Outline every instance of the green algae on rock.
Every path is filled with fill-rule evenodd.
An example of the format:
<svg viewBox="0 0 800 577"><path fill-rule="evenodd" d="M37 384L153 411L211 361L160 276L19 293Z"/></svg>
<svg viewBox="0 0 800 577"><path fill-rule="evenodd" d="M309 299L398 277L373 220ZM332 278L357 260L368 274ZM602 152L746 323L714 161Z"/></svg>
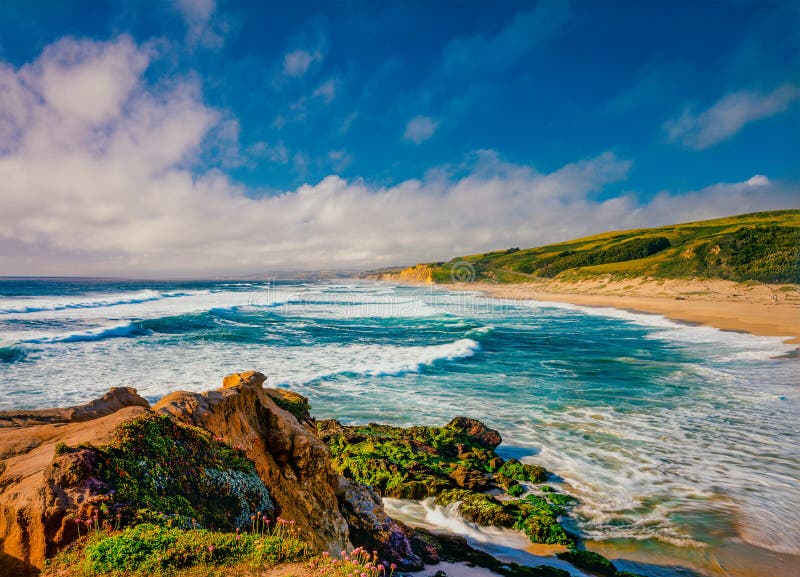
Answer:
<svg viewBox="0 0 800 577"><path fill-rule="evenodd" d="M384 497L419 499L437 495L446 489L467 487L472 489L487 488L490 482L488 475L497 471L504 462L493 450L502 440L497 432L472 419L458 418L443 427L416 427L404 428L373 424L362 426L345 427L333 420L317 422L319 436L331 449L334 468L341 474L358 482L370 485Z"/></svg>
<svg viewBox="0 0 800 577"><path fill-rule="evenodd" d="M490 495L462 490L449 490L442 493L435 499L435 503L442 506L458 503L458 511L467 520L482 525L513 528L523 531L532 542L550 544L574 545L574 539L559 525L558 518L565 512L562 508L548 503L542 498L532 495L520 500L499 500Z"/></svg>
<svg viewBox="0 0 800 577"><path fill-rule="evenodd" d="M373 487L381 496L410 499L435 498L435 503L444 507L458 502L458 512L468 520L483 525L514 528L523 531L531 541L539 543L573 545L575 540L559 525L558 518L565 513L561 505L571 502L571 498L554 492L548 493L546 498L531 494L525 499L498 499L482 492L493 485L504 487L510 497L520 497L526 490L518 482L541 483L549 476L544 468L513 459L505 461L493 451L502 441L500 434L476 420L458 417L443 427L415 427L405 428L374 424L363 426L344 426L333 420L317 422L320 437L331 449L334 468L345 477Z"/></svg>
<svg viewBox="0 0 800 577"><path fill-rule="evenodd" d="M580 568L605 577L615 577L617 573L616 567L607 559L601 555L590 551L582 550L571 550L557 554L557 558L567 561Z"/></svg>

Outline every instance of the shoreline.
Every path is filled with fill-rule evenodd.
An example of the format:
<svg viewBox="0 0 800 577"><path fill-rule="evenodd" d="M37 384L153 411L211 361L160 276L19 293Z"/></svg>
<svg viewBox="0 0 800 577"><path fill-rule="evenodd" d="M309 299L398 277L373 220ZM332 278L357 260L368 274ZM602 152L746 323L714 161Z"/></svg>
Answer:
<svg viewBox="0 0 800 577"><path fill-rule="evenodd" d="M631 281L606 281L598 279L578 282L552 281L534 281L527 283L491 284L478 282L430 285L452 290L478 292L493 298L564 303L597 308L609 307L641 314L660 315L675 322L713 327L723 331L745 333L757 336L780 337L788 344L800 346L800 288L793 285L752 285L716 280L662 280L639 279Z"/></svg>

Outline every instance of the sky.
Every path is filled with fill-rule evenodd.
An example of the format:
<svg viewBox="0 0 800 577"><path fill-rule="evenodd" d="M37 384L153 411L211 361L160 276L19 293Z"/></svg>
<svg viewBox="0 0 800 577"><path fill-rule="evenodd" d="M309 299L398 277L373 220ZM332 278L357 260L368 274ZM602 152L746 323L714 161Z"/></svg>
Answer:
<svg viewBox="0 0 800 577"><path fill-rule="evenodd" d="M227 2L219 0L108 1L5 0L0 11L0 275L73 275L147 277L267 275L272 271L369 268L448 259L454 256L515 246L529 247L609 230L653 226L764 210L800 207L800 2L727 0L711 2L567 1L513 2Z"/></svg>

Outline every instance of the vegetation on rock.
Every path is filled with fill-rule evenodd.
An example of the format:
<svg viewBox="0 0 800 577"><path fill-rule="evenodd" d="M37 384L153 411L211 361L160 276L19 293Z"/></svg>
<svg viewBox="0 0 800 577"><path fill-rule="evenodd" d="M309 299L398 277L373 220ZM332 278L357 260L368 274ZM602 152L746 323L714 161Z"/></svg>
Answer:
<svg viewBox="0 0 800 577"><path fill-rule="evenodd" d="M112 442L101 447L83 446L75 450L87 452L86 458L94 464L94 476L108 487L111 500L98 511L101 516L117 513L125 524L132 522L150 522L188 529L201 527L230 530L249 528L256 514L271 517L274 509L268 490L256 472L253 463L240 451L227 445L201 429L177 423L167 416L150 414L118 425Z"/></svg>

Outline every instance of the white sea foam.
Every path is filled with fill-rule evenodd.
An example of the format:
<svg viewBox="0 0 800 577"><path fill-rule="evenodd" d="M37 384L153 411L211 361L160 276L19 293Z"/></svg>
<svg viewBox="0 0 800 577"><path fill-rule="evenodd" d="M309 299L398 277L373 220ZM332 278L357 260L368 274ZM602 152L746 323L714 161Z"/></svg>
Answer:
<svg viewBox="0 0 800 577"><path fill-rule="evenodd" d="M91 309L124 305L146 303L171 298L191 296L195 294L206 294L210 291L203 291L183 292L179 291L165 292L158 292L151 290L145 290L134 293L127 292L104 296L73 298L35 297L19 298L10 298L0 299L0 315L20 315L29 313L50 312L74 309Z"/></svg>
<svg viewBox="0 0 800 577"><path fill-rule="evenodd" d="M530 541L522 532L504 528L483 526L467 521L457 512L458 502L444 507L434 504L433 499L418 501L384 498L383 502L385 510L389 516L415 527L422 527L432 531L459 535L465 538L470 545L486 552L505 562L514 562L527 565L546 565L560 568L568 571L573 575L583 577L588 575L570 564L559 560L552 555L540 556L532 554L526 550L530 545Z"/></svg>

